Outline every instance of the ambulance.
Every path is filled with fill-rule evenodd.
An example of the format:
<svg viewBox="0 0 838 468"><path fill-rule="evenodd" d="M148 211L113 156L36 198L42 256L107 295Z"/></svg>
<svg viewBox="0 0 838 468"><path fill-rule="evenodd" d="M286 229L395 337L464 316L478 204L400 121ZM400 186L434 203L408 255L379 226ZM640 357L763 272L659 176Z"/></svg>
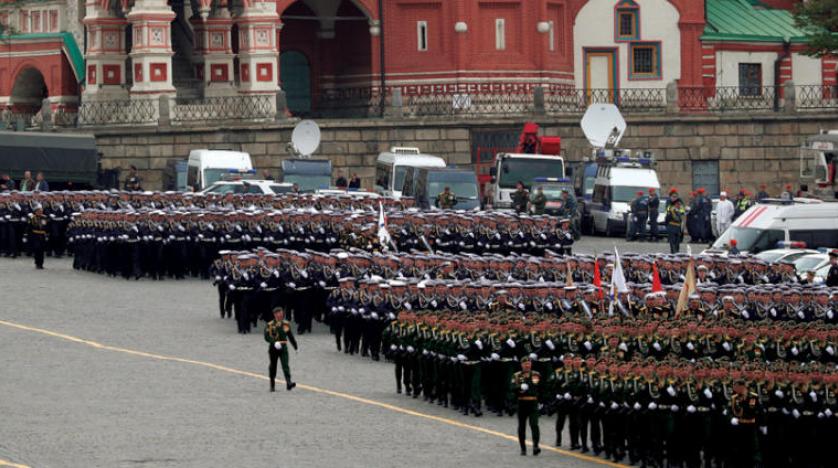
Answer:
<svg viewBox="0 0 838 468"><path fill-rule="evenodd" d="M723 254L728 250L731 240L736 239L737 247L741 252L754 254L783 245L788 242L796 242L804 248L816 249L838 247L838 202L824 202L814 199L789 201L774 199L768 199L763 202L753 206L737 218L733 223L714 243L705 253L712 254Z"/></svg>

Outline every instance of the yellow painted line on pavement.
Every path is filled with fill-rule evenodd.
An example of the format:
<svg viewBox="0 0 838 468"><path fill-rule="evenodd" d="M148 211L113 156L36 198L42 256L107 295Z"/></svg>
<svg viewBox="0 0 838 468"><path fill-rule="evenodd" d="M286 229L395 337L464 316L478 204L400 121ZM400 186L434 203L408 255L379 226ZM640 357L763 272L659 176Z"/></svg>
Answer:
<svg viewBox="0 0 838 468"><path fill-rule="evenodd" d="M92 347L97 349L110 351L157 360L175 362L203 367L227 373L264 380L268 380L267 376L208 362L158 354L103 344L98 342L40 328L7 321L0 320L0 324L7 327L36 333ZM314 386L298 383L297 388L321 394L327 395L389 410L395 412L441 423L451 426L471 430L518 443L517 436L447 418L421 412L374 400L369 399L346 393L326 389ZM556 453L605 466L616 467L622 467L626 466L600 458L545 445L541 446L542 450ZM30 468L23 465L6 464L0 459L0 466L10 466L22 468Z"/></svg>
<svg viewBox="0 0 838 468"><path fill-rule="evenodd" d="M27 465L19 464L14 463L6 460L0 459L0 467L22 468L32 468Z"/></svg>

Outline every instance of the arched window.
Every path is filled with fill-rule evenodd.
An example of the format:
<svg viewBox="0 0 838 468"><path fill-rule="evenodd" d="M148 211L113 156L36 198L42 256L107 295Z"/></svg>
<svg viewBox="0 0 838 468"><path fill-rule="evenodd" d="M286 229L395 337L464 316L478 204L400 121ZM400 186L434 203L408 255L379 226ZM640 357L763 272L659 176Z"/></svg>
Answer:
<svg viewBox="0 0 838 468"><path fill-rule="evenodd" d="M619 0L615 7L614 21L615 23L614 27L615 41L630 41L640 39L640 9L638 4L632 0Z"/></svg>

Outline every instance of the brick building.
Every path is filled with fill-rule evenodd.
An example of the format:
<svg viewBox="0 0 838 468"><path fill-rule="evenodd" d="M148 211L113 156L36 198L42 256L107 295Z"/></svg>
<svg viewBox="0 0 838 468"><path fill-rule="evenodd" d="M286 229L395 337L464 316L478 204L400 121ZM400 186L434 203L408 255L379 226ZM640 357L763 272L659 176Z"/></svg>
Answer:
<svg viewBox="0 0 838 468"><path fill-rule="evenodd" d="M675 81L688 97L717 100L719 91L750 95L772 86L776 95L784 81L817 86L835 86L836 66L834 58L814 59L803 56L804 34L795 28L789 11L799 0L384 0L87 0L0 0L0 21L4 26L0 50L0 108L15 110L37 107L44 97L56 108L76 109L80 102L95 103L147 101L168 95L180 102L201 102L211 98L269 96L283 89L291 113L303 115L359 98L373 104L382 93L392 95L394 88L408 96L441 95L455 106L461 96L526 94L537 84L553 94L576 88L591 100L595 90L605 90L596 98L619 101L627 90L662 90Z"/></svg>

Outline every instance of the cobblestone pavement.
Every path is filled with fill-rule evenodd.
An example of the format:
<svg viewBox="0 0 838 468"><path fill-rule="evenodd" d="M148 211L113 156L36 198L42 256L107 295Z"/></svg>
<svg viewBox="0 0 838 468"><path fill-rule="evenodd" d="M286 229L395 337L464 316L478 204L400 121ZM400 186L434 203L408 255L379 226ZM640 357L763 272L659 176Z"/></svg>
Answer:
<svg viewBox="0 0 838 468"><path fill-rule="evenodd" d="M127 281L72 270L70 261L47 259L45 271L35 271L31 259L0 260L0 289L4 297L0 315L0 462L36 467L300 466L305 467L455 467L519 465L536 466L598 466L606 461L548 449L538 458L518 456L514 418L470 417L394 393L393 365L338 353L325 327L316 327L314 334L299 337L300 353L291 357L292 376L301 386L291 392L268 393L266 346L259 333L244 337L236 333L234 322L218 318L215 288L202 281ZM593 238L579 243L579 252L613 250L614 240ZM554 418L541 418L542 446L550 446L555 439ZM666 244L631 244L619 243L620 251L666 250Z"/></svg>

